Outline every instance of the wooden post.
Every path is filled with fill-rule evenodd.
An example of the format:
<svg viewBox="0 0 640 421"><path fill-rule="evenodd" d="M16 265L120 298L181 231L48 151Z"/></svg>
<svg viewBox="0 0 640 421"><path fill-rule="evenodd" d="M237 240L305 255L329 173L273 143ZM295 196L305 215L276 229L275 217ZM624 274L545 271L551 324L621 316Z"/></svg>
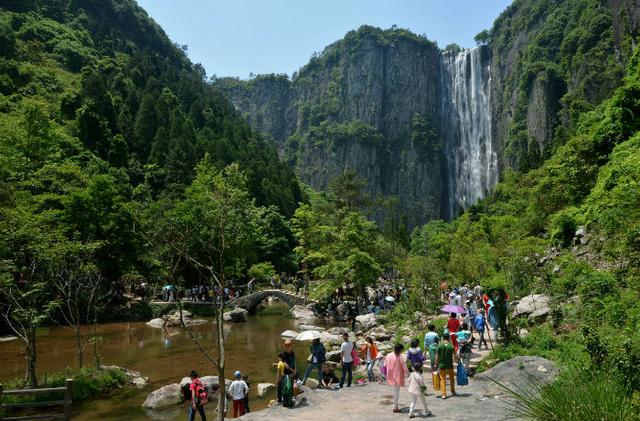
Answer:
<svg viewBox="0 0 640 421"><path fill-rule="evenodd" d="M64 406L64 417L65 421L69 421L71 418L71 408L72 398L71 393L73 385L74 379L65 379Z"/></svg>

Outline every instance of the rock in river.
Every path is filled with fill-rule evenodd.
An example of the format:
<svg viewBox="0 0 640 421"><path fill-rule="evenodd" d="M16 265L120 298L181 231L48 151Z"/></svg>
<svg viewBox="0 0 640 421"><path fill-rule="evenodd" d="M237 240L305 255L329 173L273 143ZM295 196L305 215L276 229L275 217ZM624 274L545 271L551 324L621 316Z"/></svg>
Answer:
<svg viewBox="0 0 640 421"><path fill-rule="evenodd" d="M276 385L271 383L259 383L257 386L257 391L258 397L262 398L270 391L276 388Z"/></svg>
<svg viewBox="0 0 640 421"><path fill-rule="evenodd" d="M143 404L143 408L158 410L181 404L180 388L180 384L175 383L162 387L150 393Z"/></svg>
<svg viewBox="0 0 640 421"><path fill-rule="evenodd" d="M356 323L359 324L362 329L366 331L371 329L377 325L377 319L375 314L371 313L363 315L360 315L356 317Z"/></svg>
<svg viewBox="0 0 640 421"><path fill-rule="evenodd" d="M237 307L232 310L223 314L223 318L225 322L246 322L247 318L248 312L247 310L239 307Z"/></svg>
<svg viewBox="0 0 640 421"><path fill-rule="evenodd" d="M298 336L298 332L291 330L287 330L281 333L281 337L284 339L294 339Z"/></svg>

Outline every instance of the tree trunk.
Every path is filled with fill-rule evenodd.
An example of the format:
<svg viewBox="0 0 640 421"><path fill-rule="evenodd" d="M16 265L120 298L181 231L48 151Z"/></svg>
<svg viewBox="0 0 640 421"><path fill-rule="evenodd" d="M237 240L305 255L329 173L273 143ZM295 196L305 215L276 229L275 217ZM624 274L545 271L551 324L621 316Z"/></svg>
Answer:
<svg viewBox="0 0 640 421"><path fill-rule="evenodd" d="M220 306L217 313L217 328L218 374L219 391L218 416L218 421L223 421L226 413L226 385L224 369L225 369L224 340L223 312L224 308L224 295L223 295Z"/></svg>
<svg viewBox="0 0 640 421"><path fill-rule="evenodd" d="M76 338L77 354L78 365L81 370L83 367L83 354L82 339L81 330L80 332L81 327L79 323L75 327Z"/></svg>
<svg viewBox="0 0 640 421"><path fill-rule="evenodd" d="M37 354L36 353L36 329L31 327L26 336L27 340L25 350L27 362L25 378L25 382L29 384L31 388L38 388L38 383L36 371Z"/></svg>

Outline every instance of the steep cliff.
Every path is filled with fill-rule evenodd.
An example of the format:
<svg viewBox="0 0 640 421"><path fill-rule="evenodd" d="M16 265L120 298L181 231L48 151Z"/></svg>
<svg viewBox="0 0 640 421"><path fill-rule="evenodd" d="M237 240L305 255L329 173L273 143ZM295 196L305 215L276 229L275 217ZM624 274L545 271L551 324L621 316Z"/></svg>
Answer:
<svg viewBox="0 0 640 421"><path fill-rule="evenodd" d="M397 195L403 213L409 218L408 223L412 226L447 214L447 193L446 167L440 135L420 137L419 130L438 130L441 106L441 52L434 43L404 30L394 29L385 31L365 26L347 34L345 38L329 46L290 79L280 75L259 76L247 82L234 79L219 79L216 84L227 93L231 101L248 119L252 125L270 135L281 152L287 156L301 178L316 189L326 189L330 181L350 168L367 181L367 192L374 198Z"/></svg>
<svg viewBox="0 0 640 421"><path fill-rule="evenodd" d="M397 196L410 227L435 218L451 218L487 195L496 183L501 171L508 168L524 172L537 167L576 131L579 116L605 100L621 82L623 71L635 42L640 13L636 0L516 0L494 23L487 46L455 54L443 52L433 43L408 31L394 28L385 30L364 26L328 47L289 79L284 75L260 76L248 81L221 79L216 83L255 127L269 134L301 178L315 188L326 189L329 181L350 168L368 182L367 190L373 196ZM426 146L416 147L414 130L416 118L427 126ZM352 126L365 124L380 137L374 142L361 141L363 134Z"/></svg>

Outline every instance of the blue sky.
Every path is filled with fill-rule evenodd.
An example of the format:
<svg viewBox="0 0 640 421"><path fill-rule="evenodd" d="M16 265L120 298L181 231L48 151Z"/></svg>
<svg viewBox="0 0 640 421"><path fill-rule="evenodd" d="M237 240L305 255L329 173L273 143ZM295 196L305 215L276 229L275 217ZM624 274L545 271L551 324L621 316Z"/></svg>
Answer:
<svg viewBox="0 0 640 421"><path fill-rule="evenodd" d="M314 51L322 51L325 46L343 37L345 33L364 24L387 28L394 24L420 34L425 34L441 46L454 42L464 47L474 46L473 36L482 30L490 28L496 18L513 0L226 0L138 0L139 5L145 9L153 19L161 25L175 43L188 45L188 52L192 61L202 63L208 75L249 77L249 73L293 73L306 63Z"/></svg>

